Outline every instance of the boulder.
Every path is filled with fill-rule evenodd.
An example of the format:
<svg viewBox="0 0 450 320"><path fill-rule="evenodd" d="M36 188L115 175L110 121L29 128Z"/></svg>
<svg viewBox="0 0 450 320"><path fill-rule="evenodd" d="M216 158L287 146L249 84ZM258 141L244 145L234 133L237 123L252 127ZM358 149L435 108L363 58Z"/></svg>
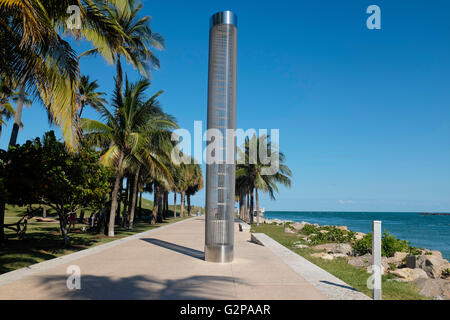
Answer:
<svg viewBox="0 0 450 320"><path fill-rule="evenodd" d="M346 226L335 226L335 228L341 230L345 231L349 231L348 227Z"/></svg>
<svg viewBox="0 0 450 320"><path fill-rule="evenodd" d="M306 224L297 222L296 222L292 224L292 226L295 230L299 232L300 231L303 229Z"/></svg>
<svg viewBox="0 0 450 320"><path fill-rule="evenodd" d="M407 257L408 253L404 252L395 252L393 257L391 257L387 258L387 263L389 264L393 264L397 266L403 264L403 260Z"/></svg>
<svg viewBox="0 0 450 320"><path fill-rule="evenodd" d="M289 227L285 227L284 232L286 233L295 234L295 231L293 230Z"/></svg>
<svg viewBox="0 0 450 320"><path fill-rule="evenodd" d="M431 297L437 300L450 300L450 282L441 279L419 278L413 282L420 290L420 294L425 295L423 296Z"/></svg>
<svg viewBox="0 0 450 320"><path fill-rule="evenodd" d="M320 225L316 223L312 225L315 227L318 228L320 227Z"/></svg>
<svg viewBox="0 0 450 320"><path fill-rule="evenodd" d="M351 255L353 251L351 245L344 243L329 243L327 244L323 244L314 246L313 249L320 250L324 250L328 253L336 254Z"/></svg>
<svg viewBox="0 0 450 320"><path fill-rule="evenodd" d="M450 268L450 262L449 264L447 260L441 258L437 255L423 255L418 258L417 263L418 267L422 269L427 273L430 278L439 279L443 271L449 268Z"/></svg>
<svg viewBox="0 0 450 320"><path fill-rule="evenodd" d="M366 234L361 232L356 232L355 235L355 237L357 240L361 240Z"/></svg>
<svg viewBox="0 0 450 320"><path fill-rule="evenodd" d="M425 271L419 268L412 269L410 268L400 268L402 269L398 269L390 271L388 272L398 277L407 281L414 281L420 278L428 278L428 277Z"/></svg>
<svg viewBox="0 0 450 320"><path fill-rule="evenodd" d="M356 267L361 268L367 267L371 265L372 263L372 255L370 254L366 254L362 256L353 257L348 260L347 263ZM383 273L384 275L384 271L389 270L389 264L387 263L387 259L386 257L382 257L382 261L381 259L383 269Z"/></svg>
<svg viewBox="0 0 450 320"><path fill-rule="evenodd" d="M327 230L320 230L319 232L323 234L329 233L329 231Z"/></svg>
<svg viewBox="0 0 450 320"><path fill-rule="evenodd" d="M330 254L323 252L319 252L321 253L314 253L310 255L313 257L315 257L327 260L333 260L334 258L334 256Z"/></svg>
<svg viewBox="0 0 450 320"><path fill-rule="evenodd" d="M294 247L297 248L301 249L306 248L308 248L308 246L303 244L295 244Z"/></svg>

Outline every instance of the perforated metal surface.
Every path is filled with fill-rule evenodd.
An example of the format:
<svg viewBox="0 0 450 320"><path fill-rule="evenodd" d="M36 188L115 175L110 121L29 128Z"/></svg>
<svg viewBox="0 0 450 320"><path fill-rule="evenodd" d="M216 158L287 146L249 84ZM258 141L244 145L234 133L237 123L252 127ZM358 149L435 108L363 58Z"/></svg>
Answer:
<svg viewBox="0 0 450 320"><path fill-rule="evenodd" d="M237 27L231 24L217 24L210 29L209 73L208 94L208 110L207 129L218 129L223 135L223 150L214 149L216 158L222 159L206 166L206 234L205 245L206 261L223 262L231 261L233 256L234 226L235 164L226 163L226 149L227 143L231 143L234 150L235 140L227 141L226 129L236 129L236 53Z"/></svg>

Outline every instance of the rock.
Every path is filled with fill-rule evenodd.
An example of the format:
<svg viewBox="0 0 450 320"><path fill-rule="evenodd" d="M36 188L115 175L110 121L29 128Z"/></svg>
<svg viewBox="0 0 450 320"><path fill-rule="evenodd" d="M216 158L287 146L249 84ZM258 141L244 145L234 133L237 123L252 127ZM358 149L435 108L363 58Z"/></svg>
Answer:
<svg viewBox="0 0 450 320"><path fill-rule="evenodd" d="M315 227L318 228L320 227L320 225L316 223L312 225Z"/></svg>
<svg viewBox="0 0 450 320"><path fill-rule="evenodd" d="M414 269L415 268L417 268L417 257L415 256L407 256L406 259L406 267Z"/></svg>
<svg viewBox="0 0 450 320"><path fill-rule="evenodd" d="M333 260L334 258L334 256L333 255L326 253L322 252L320 253L314 253L310 255L313 257L315 257L327 260Z"/></svg>
<svg viewBox="0 0 450 320"><path fill-rule="evenodd" d="M293 246L300 249L307 248L308 248L308 246L303 244L297 244Z"/></svg>
<svg viewBox="0 0 450 320"><path fill-rule="evenodd" d="M425 249L421 251L421 255L434 256L435 256L442 259L443 257L442 258L442 254L441 252L436 250L431 250Z"/></svg>
<svg viewBox="0 0 450 320"><path fill-rule="evenodd" d="M391 257L387 258L387 263L389 264L393 264L397 266L397 267L402 264L404 259L407 257L408 253L404 252L395 252L393 257Z"/></svg>
<svg viewBox="0 0 450 320"><path fill-rule="evenodd" d="M321 230L319 231L321 234L325 234L330 232L327 230Z"/></svg>
<svg viewBox="0 0 450 320"><path fill-rule="evenodd" d="M273 221L272 219L272 223L280 224L284 224L282 223L284 222L278 219L274 219Z"/></svg>
<svg viewBox="0 0 450 320"><path fill-rule="evenodd" d="M420 278L428 278L428 277L425 271L419 268L412 269L410 268L400 268L402 269L398 269L388 272L398 277L407 281L414 281Z"/></svg>
<svg viewBox="0 0 450 320"><path fill-rule="evenodd" d="M348 260L347 263L353 266L360 268L366 267L371 263L372 259L371 255L370 254L366 254L362 256L353 257Z"/></svg>
<svg viewBox="0 0 450 320"><path fill-rule="evenodd" d="M366 234L361 232L356 232L355 235L355 237L357 240L361 240Z"/></svg>
<svg viewBox="0 0 450 320"><path fill-rule="evenodd" d="M450 282L440 279L420 278L412 282L421 290L419 293L425 296L433 298L437 300L445 299L446 300L450 300Z"/></svg>
<svg viewBox="0 0 450 320"><path fill-rule="evenodd" d="M284 230L285 233L295 234L295 231L290 228L291 227L286 227Z"/></svg>
<svg viewBox="0 0 450 320"><path fill-rule="evenodd" d="M371 265L372 263L372 255L370 254L366 254L362 256L353 257L348 260L347 263L356 267L361 268L367 267ZM383 274L389 269L389 265L387 262L387 258L382 256L382 260Z"/></svg>
<svg viewBox="0 0 450 320"><path fill-rule="evenodd" d="M345 231L349 231L348 227L346 226L335 226L335 228L341 230Z"/></svg>
<svg viewBox="0 0 450 320"><path fill-rule="evenodd" d="M418 258L417 263L418 267L422 269L427 273L430 278L439 279L443 271L450 267L450 262L449 264L447 260L441 258L440 259L438 255L423 255Z"/></svg>
<svg viewBox="0 0 450 320"><path fill-rule="evenodd" d="M302 223L304 222L300 223L296 222L292 224L292 226L295 230L299 232L300 231L303 229L306 224Z"/></svg>
<svg viewBox="0 0 450 320"><path fill-rule="evenodd" d="M320 250L324 250L328 253L336 254L351 255L353 251L351 245L344 243L329 243L327 244L323 244L314 246L313 249Z"/></svg>

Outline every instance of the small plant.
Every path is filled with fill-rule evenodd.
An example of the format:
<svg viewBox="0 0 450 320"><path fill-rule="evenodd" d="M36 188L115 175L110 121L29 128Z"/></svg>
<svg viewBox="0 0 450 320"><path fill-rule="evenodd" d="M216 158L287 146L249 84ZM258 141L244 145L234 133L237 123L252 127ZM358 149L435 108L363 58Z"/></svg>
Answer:
<svg viewBox="0 0 450 320"><path fill-rule="evenodd" d="M421 248L417 248L417 247L410 246L409 251L409 255L412 255L417 256L421 254L421 250L422 250Z"/></svg>
<svg viewBox="0 0 450 320"><path fill-rule="evenodd" d="M446 268L448 269L443 270L441 274L442 277L445 278L450 277L450 268Z"/></svg>
<svg viewBox="0 0 450 320"><path fill-rule="evenodd" d="M319 229L317 228L313 225L308 224L304 226L302 230L302 233L306 235L314 234L318 233Z"/></svg>
<svg viewBox="0 0 450 320"><path fill-rule="evenodd" d="M430 251L428 251L424 253L426 254L424 255L430 255L434 254Z"/></svg>
<svg viewBox="0 0 450 320"><path fill-rule="evenodd" d="M361 256L359 255L364 255L368 253L371 254L372 252L372 233L367 233L362 239L356 240L353 246L354 251L356 255Z"/></svg>

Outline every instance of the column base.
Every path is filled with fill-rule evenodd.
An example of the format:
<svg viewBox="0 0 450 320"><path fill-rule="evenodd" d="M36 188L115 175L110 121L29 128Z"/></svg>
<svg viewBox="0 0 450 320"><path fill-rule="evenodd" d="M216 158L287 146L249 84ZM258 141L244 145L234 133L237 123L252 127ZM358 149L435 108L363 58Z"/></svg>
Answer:
<svg viewBox="0 0 450 320"><path fill-rule="evenodd" d="M231 245L225 246L227 245L212 246L206 245L205 248L205 259L207 262L224 263L229 263L233 261L233 246Z"/></svg>

